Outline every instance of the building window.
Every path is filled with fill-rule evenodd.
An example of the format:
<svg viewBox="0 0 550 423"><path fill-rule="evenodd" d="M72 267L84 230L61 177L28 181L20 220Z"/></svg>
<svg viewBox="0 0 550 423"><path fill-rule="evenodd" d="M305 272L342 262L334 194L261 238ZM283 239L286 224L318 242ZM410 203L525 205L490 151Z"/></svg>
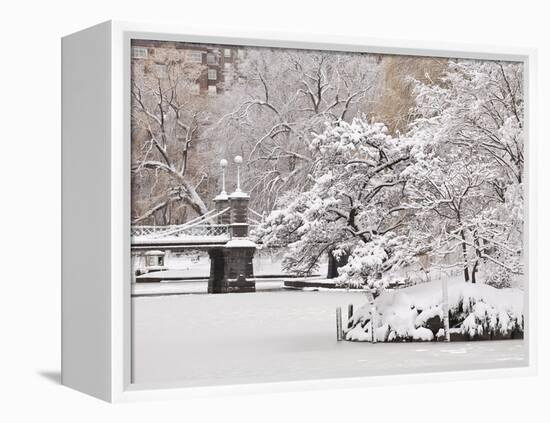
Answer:
<svg viewBox="0 0 550 423"><path fill-rule="evenodd" d="M229 58L231 57L231 49L227 48L225 48L224 51L224 57Z"/></svg>
<svg viewBox="0 0 550 423"><path fill-rule="evenodd" d="M162 75L164 74L166 70L165 65L161 64L154 64L153 67L153 72L158 76Z"/></svg>
<svg viewBox="0 0 550 423"><path fill-rule="evenodd" d="M239 49L238 52L238 58L242 60L243 58L244 60L245 54L245 50L241 49Z"/></svg>
<svg viewBox="0 0 550 423"><path fill-rule="evenodd" d="M224 70L227 71L231 71L232 67L232 63L230 62L225 62L224 65Z"/></svg>
<svg viewBox="0 0 550 423"><path fill-rule="evenodd" d="M200 84L198 83L194 83L196 84L191 85L190 89L191 93L196 95L200 94Z"/></svg>
<svg viewBox="0 0 550 423"><path fill-rule="evenodd" d="M148 52L147 48L143 47L132 47L132 58L138 59L142 59L147 58L148 54Z"/></svg>
<svg viewBox="0 0 550 423"><path fill-rule="evenodd" d="M212 53L208 53L207 56L207 64L210 65L217 65L217 59L216 55Z"/></svg>
<svg viewBox="0 0 550 423"><path fill-rule="evenodd" d="M216 69L208 69L208 80L217 80L217 73Z"/></svg>
<svg viewBox="0 0 550 423"><path fill-rule="evenodd" d="M216 95L217 93L217 87L215 85L212 85L208 86L208 94L211 95Z"/></svg>
<svg viewBox="0 0 550 423"><path fill-rule="evenodd" d="M193 50L189 50L187 55L188 59L189 62L194 63L202 63L202 54L204 54L200 51Z"/></svg>

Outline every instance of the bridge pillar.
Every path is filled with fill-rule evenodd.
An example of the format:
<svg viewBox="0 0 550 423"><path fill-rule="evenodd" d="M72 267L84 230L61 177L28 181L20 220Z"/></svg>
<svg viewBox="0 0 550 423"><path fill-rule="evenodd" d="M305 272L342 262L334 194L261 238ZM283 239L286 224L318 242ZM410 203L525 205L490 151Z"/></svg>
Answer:
<svg viewBox="0 0 550 423"><path fill-rule="evenodd" d="M250 196L240 190L240 177L238 168L237 187L235 191L228 196L225 191L225 185L221 194L214 199L217 211L221 211L229 206L231 213L224 213L218 217L218 224L229 224L230 240L226 243L223 249L215 249L210 251L211 269L208 289L208 293L255 292L255 280L253 266L253 259L257 245L249 239L248 208ZM239 165L243 160L238 157L234 161Z"/></svg>
<svg viewBox="0 0 550 423"><path fill-rule="evenodd" d="M208 293L223 293L228 291L224 287L224 273L225 267L224 262L225 258L223 249L213 249L208 251L209 256L210 260L210 276L208 282Z"/></svg>
<svg viewBox="0 0 550 423"><path fill-rule="evenodd" d="M222 192L214 198L215 207L216 209L216 214L224 210L230 206L229 198L226 192ZM230 225L231 221L231 216L230 211L217 216L216 222L217 224Z"/></svg>
<svg viewBox="0 0 550 423"><path fill-rule="evenodd" d="M229 207L231 207L231 223L229 227L229 231L231 238L224 248L224 285L227 292L252 292L256 291L256 281L254 277L254 269L253 260L257 245L248 238L248 203L250 199L249 195L239 190L229 195Z"/></svg>
<svg viewBox="0 0 550 423"><path fill-rule="evenodd" d="M250 198L247 193L242 192L238 186L236 191L229 195L229 202L231 210L230 240L226 245L224 249L225 263L224 278L227 285L228 292L255 292L255 280L253 266L253 258L257 247L256 244L249 239L248 206Z"/></svg>

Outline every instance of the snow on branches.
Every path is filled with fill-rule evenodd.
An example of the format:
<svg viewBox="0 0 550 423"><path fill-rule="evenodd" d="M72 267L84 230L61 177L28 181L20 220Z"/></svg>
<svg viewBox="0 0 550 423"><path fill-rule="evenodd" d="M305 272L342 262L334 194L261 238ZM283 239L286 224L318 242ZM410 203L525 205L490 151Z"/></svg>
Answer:
<svg viewBox="0 0 550 423"><path fill-rule="evenodd" d="M370 123L364 115L350 122L329 121L323 133L312 133L308 153L310 158L309 189L291 191L279 199L277 207L257 234L268 245L286 245L290 248L285 262L289 271L306 274L316 267L320 257L326 253L338 262L338 281L343 285L362 286L377 292L395 281L400 269L411 266L420 256L428 257L429 267L459 269L466 282L475 282L482 276L486 282L503 287L522 272L523 212L523 93L521 64L469 61L451 61L442 77L428 83L417 83L413 92L416 97L415 118L405 136L392 136L382 123Z"/></svg>
<svg viewBox="0 0 550 423"><path fill-rule="evenodd" d="M376 295L389 285L407 284L415 281L408 275L404 275L396 271L411 265L415 260L415 250L407 237L403 235L397 235L393 232L388 232L381 235L374 235L369 242L358 242L353 249L347 263L340 270L340 275L337 280L341 285L367 288Z"/></svg>
<svg viewBox="0 0 550 423"><path fill-rule="evenodd" d="M408 136L413 144L411 164L403 173L409 180L403 209L414 210L418 224L432 232L431 243L432 256L442 259L454 253L454 265L463 269L465 281L476 282L476 276L481 269L491 280L491 275L500 274L500 279L507 279L522 273L523 196L522 178L523 170L523 104L522 69L520 64L483 61L450 61L448 70L439 83L426 84L418 83L416 88L418 117L412 126Z"/></svg>
<svg viewBox="0 0 550 423"><path fill-rule="evenodd" d="M345 275L339 280L343 284L353 283L360 284L379 278L380 271L388 270L401 261L393 259L397 252L407 244L403 238L396 237L392 232L403 224L403 216L391 210L398 205L406 181L399 176L409 158L407 141L390 137L385 126L378 123L368 123L364 117L348 123L341 121L334 124L328 124L324 133L314 136L310 144L310 152L313 158L312 171L309 176L313 186L302 194L290 193L280 199L279 204L280 210L272 213L256 234L267 245L285 245L290 248L285 258L286 269L306 275L317 267L321 255L328 254L342 264L348 263Z"/></svg>
<svg viewBox="0 0 550 423"><path fill-rule="evenodd" d="M522 65L518 63L483 61L450 61L448 70L438 83L426 84L418 83L415 91L418 117L412 126L415 137L424 138L428 137L431 141L458 147L458 151L467 151L493 162L501 168L502 176L509 182L521 183L524 163L523 140L523 72Z"/></svg>
<svg viewBox="0 0 550 423"><path fill-rule="evenodd" d="M159 217L163 225L183 219L182 212L188 207L196 214L201 215L209 211L198 188L205 178L206 171L200 168L200 161L190 160L192 146L199 141L200 135L208 120L208 113L205 109L205 102L192 94L192 87L203 70L201 65L185 63L169 55L165 57L158 57L157 62L133 63L132 70L131 108L133 149L132 156L133 183L137 186L143 186L144 190L133 190L133 213L132 223L156 222Z"/></svg>

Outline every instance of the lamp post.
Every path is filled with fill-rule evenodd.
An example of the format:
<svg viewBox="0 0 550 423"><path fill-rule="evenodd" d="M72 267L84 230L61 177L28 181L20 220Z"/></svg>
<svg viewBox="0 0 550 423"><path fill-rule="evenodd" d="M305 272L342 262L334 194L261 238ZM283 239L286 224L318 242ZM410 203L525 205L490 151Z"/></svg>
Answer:
<svg viewBox="0 0 550 423"><path fill-rule="evenodd" d="M226 174L226 170L228 163L226 159L221 159L220 162L220 166L222 169L222 189L221 194L223 195L227 195L226 191L225 178Z"/></svg>
<svg viewBox="0 0 550 423"><path fill-rule="evenodd" d="M234 162L237 166L237 186L235 191L237 192L241 192L240 183L240 167L243 161L243 158L240 156L238 155L234 157Z"/></svg>
<svg viewBox="0 0 550 423"><path fill-rule="evenodd" d="M221 168L222 174L222 185L221 192L214 198L214 202L216 206L217 216L217 224L226 225L230 223L230 213L220 213L229 207L229 200L228 195L226 191L226 169L228 165L228 161L225 159L221 159L219 163Z"/></svg>

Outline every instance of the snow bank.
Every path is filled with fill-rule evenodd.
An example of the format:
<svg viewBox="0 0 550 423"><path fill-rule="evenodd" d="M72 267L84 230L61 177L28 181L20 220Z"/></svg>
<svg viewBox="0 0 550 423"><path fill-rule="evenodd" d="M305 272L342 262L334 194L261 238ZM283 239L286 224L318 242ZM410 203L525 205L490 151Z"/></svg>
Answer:
<svg viewBox="0 0 550 423"><path fill-rule="evenodd" d="M346 340L371 342L374 338L380 342L405 341L429 341L442 338L443 315L442 306L442 281L435 281L397 290L385 292L372 302L366 304L354 313L349 323L351 327L346 334ZM518 289L499 289L483 284L472 284L455 279L448 281L449 320L453 338L468 340L499 338L517 336L523 333L523 292Z"/></svg>

